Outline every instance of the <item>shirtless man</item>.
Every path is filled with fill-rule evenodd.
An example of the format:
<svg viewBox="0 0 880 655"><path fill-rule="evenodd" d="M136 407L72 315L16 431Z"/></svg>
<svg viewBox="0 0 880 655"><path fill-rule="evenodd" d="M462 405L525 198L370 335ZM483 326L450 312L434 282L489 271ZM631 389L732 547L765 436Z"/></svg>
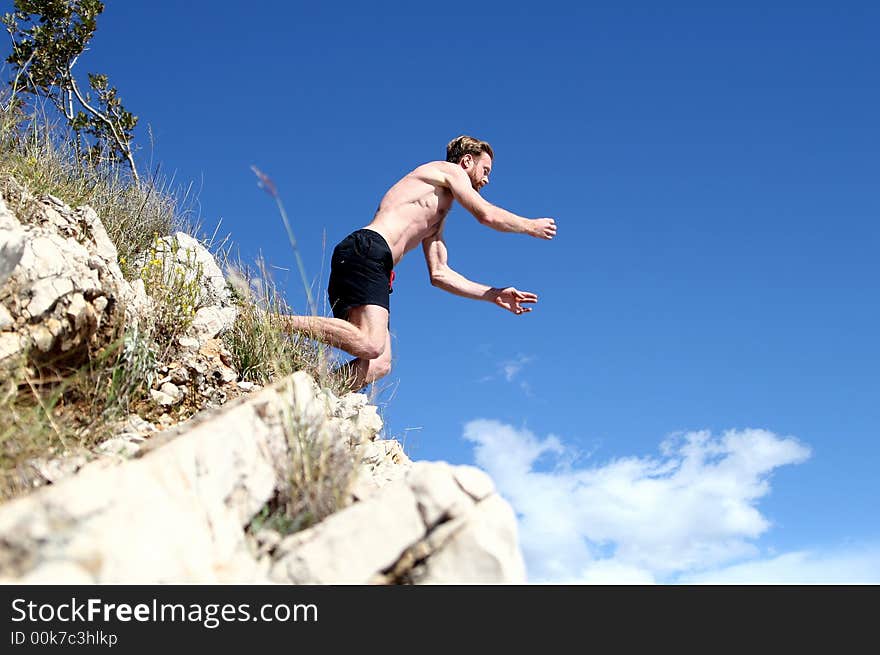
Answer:
<svg viewBox="0 0 880 655"><path fill-rule="evenodd" d="M478 193L489 181L494 155L490 144L467 136L461 136L448 143L446 162L434 161L417 167L387 191L370 225L354 232L336 246L332 256L328 293L334 317L292 316L287 317L289 329L307 332L313 337L356 356L347 366L351 389L358 390L386 375L391 369L391 347L389 327L389 304L394 267L405 254L421 243L430 273L431 284L456 295L490 302L517 315L529 312L533 309L522 305L537 302L537 295L511 287L495 288L471 281L449 267L443 232L446 217L455 199L482 224L499 231L518 233L549 240L556 236L556 224L553 218L527 219L490 204Z"/></svg>

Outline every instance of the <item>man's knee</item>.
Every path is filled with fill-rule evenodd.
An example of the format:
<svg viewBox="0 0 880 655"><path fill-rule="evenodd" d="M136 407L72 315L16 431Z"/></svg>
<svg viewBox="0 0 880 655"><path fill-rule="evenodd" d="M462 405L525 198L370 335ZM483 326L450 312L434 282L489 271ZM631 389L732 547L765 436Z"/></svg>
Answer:
<svg viewBox="0 0 880 655"><path fill-rule="evenodd" d="M373 382L389 374L391 370L391 362L389 358L381 357L370 362L369 375Z"/></svg>
<svg viewBox="0 0 880 655"><path fill-rule="evenodd" d="M349 312L347 319L358 332L358 338L349 352L362 359L373 360L382 356L385 351L388 335L387 325L388 321L387 310L371 305L365 305L352 308Z"/></svg>
<svg viewBox="0 0 880 655"><path fill-rule="evenodd" d="M381 338L370 338L368 335L363 341L360 348L360 352L352 353L363 359L370 360L375 360L381 357L385 350L385 339L383 335Z"/></svg>

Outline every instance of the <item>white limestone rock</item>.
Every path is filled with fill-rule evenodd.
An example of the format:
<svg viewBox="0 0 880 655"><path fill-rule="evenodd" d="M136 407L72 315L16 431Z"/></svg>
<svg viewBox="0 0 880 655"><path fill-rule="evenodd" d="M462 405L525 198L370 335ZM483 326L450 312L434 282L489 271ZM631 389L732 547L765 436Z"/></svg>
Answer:
<svg viewBox="0 0 880 655"><path fill-rule="evenodd" d="M472 466L460 465L453 468L453 474L459 486L476 501L482 500L496 491L494 483L489 475L480 469Z"/></svg>
<svg viewBox="0 0 880 655"><path fill-rule="evenodd" d="M151 297L146 293L145 286L143 279L138 278L130 282L124 280L120 285L120 296L124 305L126 324L131 326L138 325L147 322L153 313L155 308L155 303Z"/></svg>
<svg viewBox="0 0 880 655"><path fill-rule="evenodd" d="M233 307L210 306L198 309L193 319L191 326L188 331L188 335L202 344L218 335L225 330L231 328L235 321L238 311Z"/></svg>
<svg viewBox="0 0 880 655"><path fill-rule="evenodd" d="M17 333L11 332L0 332L0 361L11 359L15 355L21 353L25 347L26 343L23 337Z"/></svg>
<svg viewBox="0 0 880 655"><path fill-rule="evenodd" d="M220 413L134 459L122 462L97 461L84 467L76 474L26 496L0 505L0 576L4 581L45 580L54 575L55 584L91 582L105 584L121 584L265 582L264 572L247 549L243 528L271 496L278 481L277 454L285 448L282 432L270 417L281 412L281 398L272 390L266 390L259 401L243 404Z"/></svg>
<svg viewBox="0 0 880 655"><path fill-rule="evenodd" d="M24 253L25 239L25 233L16 217L9 210L4 200L0 196L0 287L5 282L19 263Z"/></svg>
<svg viewBox="0 0 880 655"><path fill-rule="evenodd" d="M413 463L407 456L399 442L395 440L376 439L377 440L360 444L355 450L355 455L360 463L357 472L357 476L352 489L352 496L359 501L373 494L383 487L404 477Z"/></svg>
<svg viewBox="0 0 880 655"><path fill-rule="evenodd" d="M497 494L493 494L474 506L467 515L459 519L466 519L455 533L438 551L431 554L424 564L421 575L415 580L415 584L526 584L525 566L518 544L516 517L510 505Z"/></svg>
<svg viewBox="0 0 880 655"><path fill-rule="evenodd" d="M4 305L0 304L0 330L5 330L14 326L15 322L12 316L9 312Z"/></svg>
<svg viewBox="0 0 880 655"><path fill-rule="evenodd" d="M347 419L355 418L368 404L368 399L365 393L348 393L339 399L333 415Z"/></svg>
<svg viewBox="0 0 880 655"><path fill-rule="evenodd" d="M88 344L99 345L113 338L111 326L121 292L125 285L116 258L116 252L94 210L85 207L73 210L52 196L35 199L8 177L2 184L4 196L14 195L18 206L27 207L25 223L10 212L4 200L0 206L0 304L3 308L2 330L19 334L20 349L10 350L14 340L8 339L3 354L10 357L32 346L34 356L51 358L54 354L73 353L82 357Z"/></svg>
<svg viewBox="0 0 880 655"><path fill-rule="evenodd" d="M150 389L150 395L153 401L158 405L162 407L170 407L176 404L177 400L174 396L161 390Z"/></svg>
<svg viewBox="0 0 880 655"><path fill-rule="evenodd" d="M456 481L451 466L444 462L416 462L408 471L405 479L415 495L424 522L430 529L442 520L457 517L470 510L473 505L473 500L461 488Z"/></svg>
<svg viewBox="0 0 880 655"><path fill-rule="evenodd" d="M357 584L404 581L420 584L500 584L525 582L525 571L517 540L515 514L495 491L491 478L478 469L441 463L411 462L396 440L357 441L359 417L373 408L365 400L338 398L322 389L303 371L270 387L251 394L226 409L177 426L167 413L157 421L165 431L133 415L119 425L117 436L103 443L93 463L73 462L78 471L64 470L62 461L39 463L52 485L0 505L0 581L12 583L52 581L57 584L258 583L301 584ZM308 529L286 537L267 529L250 536L244 529L289 478L292 446L287 437L291 425L298 425L328 448L353 448L359 474L352 495L356 501ZM192 385L211 368L197 352L197 360L168 362L155 393L172 399L184 384Z"/></svg>
<svg viewBox="0 0 880 655"><path fill-rule="evenodd" d="M366 584L380 571L392 565L409 546L424 536L425 528L417 508L415 496L406 484L400 483L385 488L368 500L350 506L330 516L316 526L287 538L275 550L282 553L270 571L270 578L277 582L287 582L297 584Z"/></svg>

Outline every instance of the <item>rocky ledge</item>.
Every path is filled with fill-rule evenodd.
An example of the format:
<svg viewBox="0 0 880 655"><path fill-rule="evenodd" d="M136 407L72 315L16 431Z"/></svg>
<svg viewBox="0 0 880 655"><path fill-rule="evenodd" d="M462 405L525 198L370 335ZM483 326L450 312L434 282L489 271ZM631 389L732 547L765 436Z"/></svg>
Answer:
<svg viewBox="0 0 880 655"><path fill-rule="evenodd" d="M337 398L301 371L287 379L148 440L131 460L107 458L88 464L72 476L0 506L0 581L7 583L100 584L200 583L375 584L524 583L526 574L518 545L515 515L486 474L473 467L410 461L396 441L377 438L382 425L375 409L361 393ZM290 425L305 427L325 441L327 446L354 450L357 466L345 507L309 528L285 537L273 530L249 530L255 516L270 502L290 473Z"/></svg>

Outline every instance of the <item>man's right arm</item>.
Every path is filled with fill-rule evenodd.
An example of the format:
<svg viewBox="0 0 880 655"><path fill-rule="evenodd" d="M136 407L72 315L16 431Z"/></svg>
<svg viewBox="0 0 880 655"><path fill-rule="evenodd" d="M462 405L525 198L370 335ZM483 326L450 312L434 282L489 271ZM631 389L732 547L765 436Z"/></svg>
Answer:
<svg viewBox="0 0 880 655"><path fill-rule="evenodd" d="M468 175L460 166L447 162L437 162L435 170L430 171L431 182L449 188L456 200L483 225L502 232L519 233L548 240L553 238L557 232L554 219L550 218L528 219L491 204L482 197L472 186Z"/></svg>

